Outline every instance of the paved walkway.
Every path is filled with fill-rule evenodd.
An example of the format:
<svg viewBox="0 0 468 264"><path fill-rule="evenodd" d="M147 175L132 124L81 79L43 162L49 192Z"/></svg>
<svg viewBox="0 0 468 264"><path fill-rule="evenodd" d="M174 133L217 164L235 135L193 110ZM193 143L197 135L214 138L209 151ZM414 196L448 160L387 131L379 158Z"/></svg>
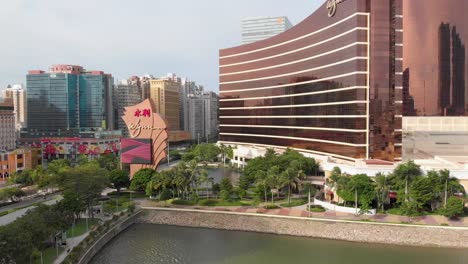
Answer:
<svg viewBox="0 0 468 264"><path fill-rule="evenodd" d="M90 232L87 232L83 234L83 235L67 239L67 245L64 251L55 259L54 264L58 264L62 263L62 262L73 248L86 238L89 233Z"/></svg>
<svg viewBox="0 0 468 264"><path fill-rule="evenodd" d="M468 227L468 219L467 217L456 220L451 220L445 217L433 215L429 216L414 217L413 220L405 216L390 215L380 214L372 216L357 216L353 214L342 213L333 211L327 211L322 213L310 212L306 211L306 205L297 207L276 209L268 209L253 207L213 207L191 206L171 206L176 208L199 209L217 211L227 211L245 213L275 215L301 217L310 217L327 219L361 221L370 221L386 223L398 223L396 224L407 223L425 225L440 226L445 225L459 227ZM158 207L158 203L146 200L145 200L140 202L140 206L145 207Z"/></svg>

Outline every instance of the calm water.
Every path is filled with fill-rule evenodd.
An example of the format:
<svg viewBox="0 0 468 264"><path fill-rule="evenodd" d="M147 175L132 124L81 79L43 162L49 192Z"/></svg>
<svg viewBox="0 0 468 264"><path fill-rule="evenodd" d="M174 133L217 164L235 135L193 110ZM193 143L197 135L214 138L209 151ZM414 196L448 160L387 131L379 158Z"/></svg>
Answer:
<svg viewBox="0 0 468 264"><path fill-rule="evenodd" d="M131 227L109 243L93 260L91 264L122 264L127 263L150 264L192 263L197 264L248 264L252 263L283 264L297 264L301 263L324 264L407 264L463 264L468 263L468 251L456 250L382 246L304 238L232 231L226 231L154 225L140 224Z"/></svg>
<svg viewBox="0 0 468 264"><path fill-rule="evenodd" d="M228 168L209 168L211 169L207 169L208 175L208 177L212 177L214 181L214 183L219 183L221 182L223 178L230 178L233 184L235 184L239 181L240 173L236 171L232 170Z"/></svg>

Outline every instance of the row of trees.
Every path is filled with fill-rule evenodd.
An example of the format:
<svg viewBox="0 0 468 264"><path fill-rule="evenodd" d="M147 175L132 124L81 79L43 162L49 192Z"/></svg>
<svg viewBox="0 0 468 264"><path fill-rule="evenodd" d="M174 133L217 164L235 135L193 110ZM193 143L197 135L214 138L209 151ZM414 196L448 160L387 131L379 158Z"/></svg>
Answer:
<svg viewBox="0 0 468 264"><path fill-rule="evenodd" d="M253 159L249 161L243 171L243 174L240 179L239 186L242 189L247 190L250 186L255 185L258 192L262 192L266 203L267 201L267 194L271 193L271 201L274 202L274 192L279 198L282 191L287 192L288 201L290 203L291 193L306 188L311 189L312 186L301 184L307 175L321 175L319 164L313 159L307 158L295 150L288 149L280 155L272 149L268 149L264 156Z"/></svg>
<svg viewBox="0 0 468 264"><path fill-rule="evenodd" d="M135 191L145 192L148 196L157 197L162 200L165 200L176 197L183 199L190 199L198 196L199 188L202 185L213 184L213 179L209 179L206 169L199 166L197 160L192 160L188 162L181 162L175 167L169 170L158 172L152 169L142 169L135 174L131 182L130 188Z"/></svg>
<svg viewBox="0 0 468 264"><path fill-rule="evenodd" d="M191 162L189 161L195 160L198 162L212 162L221 161L225 163L227 159L232 159L233 155L233 151L232 147L222 144L219 146L215 144L198 144L190 149L182 156L182 160L186 162Z"/></svg>
<svg viewBox="0 0 468 264"><path fill-rule="evenodd" d="M20 179L28 179L42 187L47 188L51 187L61 189L63 198L56 204L51 206L41 205L27 212L24 216L5 226L0 227L0 263L28 263L32 257L36 256L46 248L54 245L55 236L71 226L85 212L89 212L89 217L94 218L92 207L100 199L102 191L111 184L112 178L118 186L123 186L122 179L126 177L129 184L128 175L124 172L117 170L115 164L116 156L108 156L91 162L87 159L81 159L77 165L73 166L66 160L55 160L50 163L47 169L38 168L15 175L14 181Z"/></svg>
<svg viewBox="0 0 468 264"><path fill-rule="evenodd" d="M451 177L449 170L433 171L429 171L425 176L420 167L412 161L399 165L390 175L379 174L373 179L364 174L361 174L352 176L342 173L338 167L334 169L327 185L335 190L344 203L359 205L363 210L367 210L374 204L380 211L384 211L386 205L390 205L389 196L391 192L396 193L396 203L392 205L400 209L403 214L410 215L414 215L426 212L437 212L450 217L463 214L463 209L464 203L463 199L457 198L456 194L460 194L464 197L465 191L457 178Z"/></svg>

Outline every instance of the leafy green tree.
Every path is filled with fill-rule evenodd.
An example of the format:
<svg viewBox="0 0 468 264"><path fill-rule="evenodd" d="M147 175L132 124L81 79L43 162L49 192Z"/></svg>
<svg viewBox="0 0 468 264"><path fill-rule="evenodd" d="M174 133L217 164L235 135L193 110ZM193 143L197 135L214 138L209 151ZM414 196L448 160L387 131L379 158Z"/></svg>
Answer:
<svg viewBox="0 0 468 264"><path fill-rule="evenodd" d="M360 203L362 211L367 211L370 209L370 205L375 197L374 182L367 175L363 174L359 174L352 176L342 176L338 178L338 183L339 183L337 192L339 196L347 202L354 202L356 209Z"/></svg>
<svg viewBox="0 0 468 264"><path fill-rule="evenodd" d="M417 177L411 185L409 196L412 202L414 202L416 207L419 212L432 201L436 196L436 190L433 183L430 178L426 177Z"/></svg>
<svg viewBox="0 0 468 264"><path fill-rule="evenodd" d="M145 191L147 185L151 180L155 171L152 169L146 168L148 169L142 169L135 173L134 177L131 180L130 189L134 191L138 191L142 192Z"/></svg>
<svg viewBox="0 0 468 264"><path fill-rule="evenodd" d="M28 186L33 184L33 180L31 176L32 172L32 170L25 170L21 172L16 172L11 175L8 181L13 184L19 184L24 186Z"/></svg>
<svg viewBox="0 0 468 264"><path fill-rule="evenodd" d="M446 207L444 210L442 210L444 216L451 218L455 218L463 215L464 211L464 201L454 196L453 196L449 198L448 199Z"/></svg>
<svg viewBox="0 0 468 264"><path fill-rule="evenodd" d="M404 183L404 192L406 201L408 201L408 196L409 192L408 188L412 181L417 178L417 177L422 176L422 172L420 166L414 163L414 161L409 161L409 162L402 164L401 164L395 169L393 173L397 179L402 180Z"/></svg>
<svg viewBox="0 0 468 264"><path fill-rule="evenodd" d="M87 164L75 167L68 171L65 177L65 180L61 187L66 192L73 192L77 194L80 201L83 201L86 205L92 217L94 217L91 208L94 204L97 199L101 196L101 192L110 184L109 180L108 171L100 167L97 163L93 162L88 162Z"/></svg>
<svg viewBox="0 0 468 264"><path fill-rule="evenodd" d="M108 170L109 171L115 170L119 168L120 162L117 156L113 154L103 154L102 156L101 154L97 160L97 163L98 161L100 167Z"/></svg>
<svg viewBox="0 0 468 264"><path fill-rule="evenodd" d="M122 170L118 169L114 169L114 170L110 172L110 178L109 176L110 181L117 190L117 192L121 192L119 191L123 188L128 188L130 185L130 179L128 173Z"/></svg>
<svg viewBox="0 0 468 264"><path fill-rule="evenodd" d="M223 178L220 185L221 195L221 199L225 200L229 200L231 195L233 191L233 186L231 181L230 178L224 177L226 178Z"/></svg>
<svg viewBox="0 0 468 264"><path fill-rule="evenodd" d="M0 200L7 200L16 201L20 198L24 196L26 194L18 187L8 187L0 190Z"/></svg>

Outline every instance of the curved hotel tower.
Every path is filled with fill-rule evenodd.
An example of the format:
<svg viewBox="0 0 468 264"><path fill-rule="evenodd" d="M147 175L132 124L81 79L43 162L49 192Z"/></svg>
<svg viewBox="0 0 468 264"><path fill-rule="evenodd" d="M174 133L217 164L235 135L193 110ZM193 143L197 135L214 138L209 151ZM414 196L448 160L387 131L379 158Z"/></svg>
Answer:
<svg viewBox="0 0 468 264"><path fill-rule="evenodd" d="M403 29L402 0L329 0L302 22L284 33L268 39L220 51L220 142L224 144L297 149L302 152L352 161L364 159L380 159L390 161L401 161L401 133L403 93Z"/></svg>

